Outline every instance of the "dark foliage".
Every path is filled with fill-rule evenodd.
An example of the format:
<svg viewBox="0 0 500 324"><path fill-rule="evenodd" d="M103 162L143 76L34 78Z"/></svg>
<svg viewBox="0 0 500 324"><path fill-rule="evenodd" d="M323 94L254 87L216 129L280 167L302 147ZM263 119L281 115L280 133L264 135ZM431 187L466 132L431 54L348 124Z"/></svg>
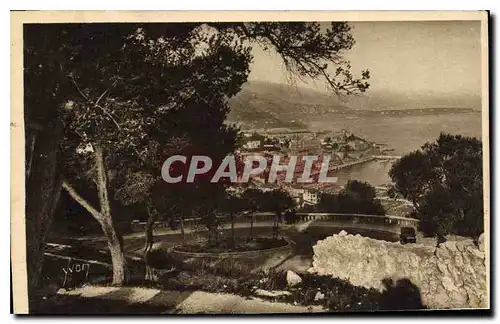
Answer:
<svg viewBox="0 0 500 324"><path fill-rule="evenodd" d="M284 302L297 303L303 305L320 305L325 307L332 312L357 312L381 310L402 310L421 309L426 308L422 303L419 289L407 279L401 279L394 283L390 278L383 281L385 288L383 292L377 290L354 286L347 281L329 276L324 276L313 274L301 274L303 282L291 289L287 287L286 278L286 273L279 271L273 270L265 274L260 275L266 279L253 282L260 288L267 290L290 290L293 295L278 297L274 299ZM314 300L319 292L325 297Z"/></svg>
<svg viewBox="0 0 500 324"><path fill-rule="evenodd" d="M441 134L435 142L425 144L421 150L408 154L394 164L389 173L394 183L394 190L402 196L412 202L421 221L420 226L424 234L432 236L443 236L451 233L465 236L478 237L484 230L482 155L482 143L478 139L457 135Z"/></svg>
<svg viewBox="0 0 500 324"><path fill-rule="evenodd" d="M247 238L245 237L236 239L236 245L233 245L232 238L226 238L210 244L206 242L188 244L177 248L179 251L195 253L216 253L239 252L255 251L275 248L285 246L289 243L285 239L276 240L264 237L252 238Z"/></svg>
<svg viewBox="0 0 500 324"><path fill-rule="evenodd" d="M350 179L343 189L337 194L330 194L324 193L320 196L320 200L317 209L323 212L359 214L380 215L385 215L385 209L376 197L375 188L368 183Z"/></svg>
<svg viewBox="0 0 500 324"><path fill-rule="evenodd" d="M207 226L213 226L217 198L225 192L223 186L211 184L206 178L200 177L194 190L178 187L172 195L163 190L159 171L166 156L176 154L212 156L216 160L235 150L237 129L224 124L229 108L227 99L238 93L249 72L251 45L257 43L267 49L274 49L290 69L301 77L323 78L336 94L348 94L365 91L368 87L369 71L363 71L359 79L350 73L350 64L342 57L355 43L346 22L334 22L326 30L316 23L305 22L283 23L256 23L180 23L158 24L153 23L109 24L25 24L24 29L24 98L27 129L27 176L32 166L41 179L32 178L31 192L27 192L27 206L28 249L36 269L29 269L30 276L38 278L45 239L62 186L98 221L108 237L113 238L114 255L123 257L120 245L121 239L115 228L116 217L112 205L118 202L126 205L139 204L149 215L150 223L162 215L182 218L186 213L208 217ZM197 206L196 210L184 210L185 199L180 196L189 197L191 205ZM44 142L52 145L44 148L37 147ZM30 211L37 208L43 212L39 215ZM50 169L43 165L48 156ZM125 268L123 263L114 268ZM38 130L45 130L39 137ZM42 201L48 205L39 207Z"/></svg>

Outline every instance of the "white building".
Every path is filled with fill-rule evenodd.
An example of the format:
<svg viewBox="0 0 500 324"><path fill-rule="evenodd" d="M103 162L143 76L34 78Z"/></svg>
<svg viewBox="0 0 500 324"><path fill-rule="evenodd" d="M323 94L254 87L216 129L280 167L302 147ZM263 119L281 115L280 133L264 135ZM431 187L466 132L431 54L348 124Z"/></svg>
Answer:
<svg viewBox="0 0 500 324"><path fill-rule="evenodd" d="M303 205L316 205L319 201L319 197L317 192L316 191L304 190L302 195Z"/></svg>
<svg viewBox="0 0 500 324"><path fill-rule="evenodd" d="M292 186L291 186L287 188L286 188L292 198L296 203L298 207L302 207L305 205L316 205L319 201L319 196L317 192L313 190L309 190L304 188Z"/></svg>
<svg viewBox="0 0 500 324"><path fill-rule="evenodd" d="M261 144L261 141L259 140L253 140L246 142L243 146L244 149L249 149L247 150L256 149L260 148Z"/></svg>

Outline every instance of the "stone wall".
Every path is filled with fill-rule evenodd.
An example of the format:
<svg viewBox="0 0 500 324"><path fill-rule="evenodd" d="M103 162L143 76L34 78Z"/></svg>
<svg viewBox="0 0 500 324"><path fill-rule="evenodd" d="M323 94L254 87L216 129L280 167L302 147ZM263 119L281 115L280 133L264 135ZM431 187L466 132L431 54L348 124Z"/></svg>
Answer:
<svg viewBox="0 0 500 324"><path fill-rule="evenodd" d="M484 249L482 235L479 246L475 245L472 240L450 241L442 244L438 247L415 244L402 245L398 242L394 243L363 237L359 235L349 235L341 232L317 243L313 248L314 252L313 265L309 272L325 275L330 275L350 281L354 285L384 290L383 280L389 278L395 280L406 278L419 288L423 304L429 308L469 308L488 307L487 285Z"/></svg>

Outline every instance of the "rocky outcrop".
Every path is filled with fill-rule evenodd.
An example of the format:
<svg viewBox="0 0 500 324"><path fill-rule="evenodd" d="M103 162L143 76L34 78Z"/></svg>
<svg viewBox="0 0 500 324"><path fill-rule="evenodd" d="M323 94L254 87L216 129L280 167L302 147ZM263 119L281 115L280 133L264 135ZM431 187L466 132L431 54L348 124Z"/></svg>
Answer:
<svg viewBox="0 0 500 324"><path fill-rule="evenodd" d="M478 239L478 247L480 251L484 252L484 244L485 246L484 237L484 232L483 235L482 233Z"/></svg>
<svg viewBox="0 0 500 324"><path fill-rule="evenodd" d="M377 240L356 235L333 235L317 243L314 247L313 265L309 272L325 275L330 275L347 280L354 285L385 290L383 279L408 279L414 285L418 287L423 304L429 308L473 308L488 307L488 300L485 259L485 254L482 246L478 247L472 240L451 241L441 244L438 248L417 244L402 245L398 243Z"/></svg>
<svg viewBox="0 0 500 324"><path fill-rule="evenodd" d="M290 270L288 270L286 274L286 278L287 284L289 287L293 287L301 283L302 281L301 277L292 271Z"/></svg>

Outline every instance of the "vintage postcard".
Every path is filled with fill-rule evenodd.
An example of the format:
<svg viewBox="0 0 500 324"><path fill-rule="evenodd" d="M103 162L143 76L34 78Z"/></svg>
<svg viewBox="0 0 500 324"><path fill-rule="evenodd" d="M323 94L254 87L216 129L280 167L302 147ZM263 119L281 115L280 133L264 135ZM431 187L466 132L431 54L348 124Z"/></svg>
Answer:
<svg viewBox="0 0 500 324"><path fill-rule="evenodd" d="M434 12L164 12L34 11L11 13L12 147L11 257L15 314L234 314L374 312L440 310L490 311L490 192L488 46L488 11Z"/></svg>

